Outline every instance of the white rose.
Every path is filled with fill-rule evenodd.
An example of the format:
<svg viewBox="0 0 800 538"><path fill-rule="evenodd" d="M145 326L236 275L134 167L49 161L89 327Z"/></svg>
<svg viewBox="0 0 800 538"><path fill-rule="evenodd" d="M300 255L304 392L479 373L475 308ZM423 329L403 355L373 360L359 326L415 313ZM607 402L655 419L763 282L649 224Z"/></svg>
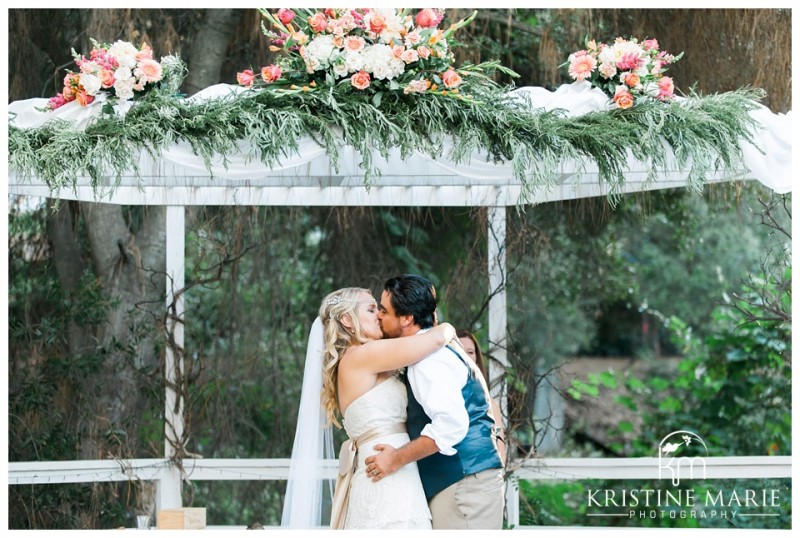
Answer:
<svg viewBox="0 0 800 538"><path fill-rule="evenodd" d="M108 53L116 59L120 67L132 69L136 66L137 61L136 59L137 49L131 43L118 40L108 48Z"/></svg>
<svg viewBox="0 0 800 538"><path fill-rule="evenodd" d="M658 96L659 92L659 88L657 83L651 81L644 84L643 87L642 92L647 95L654 98Z"/></svg>
<svg viewBox="0 0 800 538"><path fill-rule="evenodd" d="M373 66L372 71L374 78L380 80L385 79L389 77L390 72L389 65L381 63Z"/></svg>
<svg viewBox="0 0 800 538"><path fill-rule="evenodd" d="M330 66L332 62L338 55L338 48L333 43L334 36L329 35L323 35L313 39L306 47L306 53L308 57L317 59L322 68ZM319 69L317 66L315 69Z"/></svg>
<svg viewBox="0 0 800 538"><path fill-rule="evenodd" d="M84 73L80 75L80 83L83 87L87 94L94 96L100 91L101 87L101 83L98 77L93 75Z"/></svg>
<svg viewBox="0 0 800 538"><path fill-rule="evenodd" d="M132 98L134 94L133 89L136 82L134 78L129 78L125 80L121 80L117 79L114 85L115 93L118 98L122 100L126 100Z"/></svg>
<svg viewBox="0 0 800 538"><path fill-rule="evenodd" d="M349 73L356 72L362 70L365 66L364 58L362 54L354 52L346 54L344 63Z"/></svg>
<svg viewBox="0 0 800 538"><path fill-rule="evenodd" d="M615 49L611 47L606 47L598 54L598 59L601 63L605 63L616 64L617 56Z"/></svg>
<svg viewBox="0 0 800 538"><path fill-rule="evenodd" d="M132 70L128 68L119 67L114 73L114 77L116 81L126 81L133 78Z"/></svg>
<svg viewBox="0 0 800 538"><path fill-rule="evenodd" d="M346 63L341 61L334 64L333 69L334 74L338 77L343 77L347 76L349 72L348 67Z"/></svg>

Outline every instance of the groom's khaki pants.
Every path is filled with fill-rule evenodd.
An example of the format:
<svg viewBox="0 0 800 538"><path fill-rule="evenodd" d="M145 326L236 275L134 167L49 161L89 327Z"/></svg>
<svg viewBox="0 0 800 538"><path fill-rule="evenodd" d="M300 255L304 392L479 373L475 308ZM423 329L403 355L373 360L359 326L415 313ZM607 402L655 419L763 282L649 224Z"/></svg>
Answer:
<svg viewBox="0 0 800 538"><path fill-rule="evenodd" d="M441 491L430 500L429 505L432 515L432 529L501 529L503 521L504 497L504 482L502 476L502 469L489 469L472 475L468 475L458 482Z"/></svg>

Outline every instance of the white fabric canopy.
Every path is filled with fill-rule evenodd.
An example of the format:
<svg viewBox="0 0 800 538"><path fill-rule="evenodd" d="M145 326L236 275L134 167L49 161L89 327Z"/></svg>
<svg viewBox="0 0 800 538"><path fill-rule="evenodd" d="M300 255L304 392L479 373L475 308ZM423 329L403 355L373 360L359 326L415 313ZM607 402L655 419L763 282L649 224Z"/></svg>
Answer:
<svg viewBox="0 0 800 538"><path fill-rule="evenodd" d="M109 178L99 197L114 203L187 205L210 204L303 205L515 205L522 190L510 164L489 162L484 155L475 152L466 163L455 163L446 158L434 158L419 152L402 161L398 149L386 160L376 153L372 160L382 173L369 190L364 185L364 172L359 166L361 159L353 147L342 146L336 172L323 147L308 137L301 141L297 152L283 156L280 161L264 165L247 142L240 142L240 153L227 157L227 165L218 157L208 169L187 143L179 143L164 151L157 162L145 153L139 160L139 176L132 174L115 187L115 178ZM779 193L791 192L791 114L775 114L760 105L751 115L763 126L754 135L756 146L742 140L745 169L714 174L708 181L755 179ZM574 116L609 107L607 95L586 81L562 86L553 92L537 87L519 88L514 94L529 97L535 109L563 109ZM11 124L21 128L37 127L55 118L73 122L75 129L85 129L91 119L99 115L104 101L102 96L86 108L72 102L52 112L41 112L35 108L45 106L47 99L32 99L10 103L9 108ZM562 162L556 188L537 190L533 202L607 194L609 188L601 184L596 164L588 162ZM646 180L650 165L631 157L623 193L685 185L685 173L672 161L654 183ZM49 195L44 181L18 178L11 172L9 193ZM237 86L220 84L205 89L189 99L195 101L230 97L247 90ZM87 178L81 178L75 191L58 193L59 197L89 200L96 199ZM123 114L133 105L129 102L117 106L118 113Z"/></svg>

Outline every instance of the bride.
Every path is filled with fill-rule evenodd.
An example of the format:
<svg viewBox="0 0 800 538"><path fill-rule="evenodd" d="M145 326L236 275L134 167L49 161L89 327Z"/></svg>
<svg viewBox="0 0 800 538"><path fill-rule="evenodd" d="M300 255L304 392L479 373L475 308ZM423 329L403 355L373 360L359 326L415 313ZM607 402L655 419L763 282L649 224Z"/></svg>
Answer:
<svg viewBox="0 0 800 538"><path fill-rule="evenodd" d="M451 324L444 323L421 335L384 340L378 317L378 305L368 289L344 288L331 293L324 298L309 338L300 408L282 520L282 527L309 528L322 525L323 460L333 458L331 424L338 426L340 415L349 438L341 448L338 477L331 515L331 528L430 529L430 514L415 462L386 477L372 476L354 470L363 468L365 459L376 452L372 447L378 443L399 447L410 441L405 428L407 400L406 388L396 375L398 369L417 362L445 345L456 336Z"/></svg>

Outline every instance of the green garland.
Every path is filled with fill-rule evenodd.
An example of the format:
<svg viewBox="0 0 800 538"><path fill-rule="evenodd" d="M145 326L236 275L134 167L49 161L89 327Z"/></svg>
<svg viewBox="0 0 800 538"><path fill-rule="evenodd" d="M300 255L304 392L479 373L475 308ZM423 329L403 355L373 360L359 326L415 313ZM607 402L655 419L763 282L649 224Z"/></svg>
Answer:
<svg viewBox="0 0 800 538"><path fill-rule="evenodd" d="M664 170L670 147L681 169L690 164L687 180L691 188L702 189L706 175L717 170L734 170L742 165L741 140L752 141L757 124L749 114L763 96L762 90L750 88L707 96L692 95L681 102L644 102L626 110L598 111L576 117L567 117L562 111L538 112L520 98L512 99L505 89L486 83L478 101L459 95L404 95L400 92L385 92L379 97L360 95L343 86L308 91L255 91L197 103L155 91L140 101L123 117L105 114L93 121L84 131L75 131L69 123L54 120L36 129L20 129L9 124L9 168L24 178L35 176L44 180L52 191L74 187L78 176L89 176L95 190L100 177L137 173L136 155L143 150L155 157L175 142L186 141L208 166L215 155L227 157L238 152L237 140L251 142L255 158L268 165L297 152L300 139L310 136L322 145L336 167L341 142L353 146L360 154L367 186L379 172L371 161L373 149L385 157L395 147L406 157L416 150L435 158L442 157L445 138L452 136L454 143L449 159L462 164L475 152L483 152L490 160L510 162L522 188L520 203L531 202L534 189L554 186L558 165L567 160L581 163L588 159L598 164L601 180L608 185L612 203L623 187L630 153L649 165L649 180Z"/></svg>

